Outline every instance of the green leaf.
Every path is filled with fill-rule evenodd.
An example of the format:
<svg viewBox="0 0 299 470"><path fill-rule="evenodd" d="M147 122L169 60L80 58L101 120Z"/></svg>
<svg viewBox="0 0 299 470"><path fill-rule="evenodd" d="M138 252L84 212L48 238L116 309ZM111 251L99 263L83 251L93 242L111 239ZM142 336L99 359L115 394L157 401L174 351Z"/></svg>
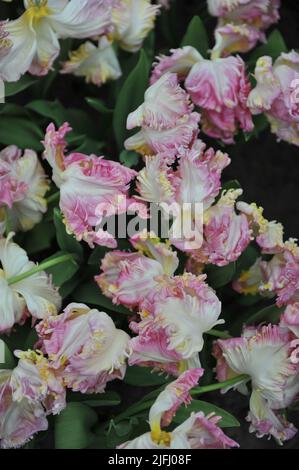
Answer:
<svg viewBox="0 0 299 470"><path fill-rule="evenodd" d="M115 424L114 419L110 421L109 429L106 436L107 442L107 447L113 449L114 449L119 445L124 442L130 440L131 434L135 426L138 422L138 420L134 418Z"/></svg>
<svg viewBox="0 0 299 470"><path fill-rule="evenodd" d="M269 127L269 122L267 118L264 114L259 114L261 115L253 116L254 127L253 134L256 136L254 137L258 137L260 133L261 133Z"/></svg>
<svg viewBox="0 0 299 470"><path fill-rule="evenodd" d="M8 369L13 369L16 365L16 361L14 357L7 344L1 338L0 341L0 370L3 369L7 370Z"/></svg>
<svg viewBox="0 0 299 470"><path fill-rule="evenodd" d="M5 118L1 118L0 135L0 143L4 145L15 145L22 149L26 149L29 148L36 151L41 151L43 148L41 141L44 136L38 126L33 122L27 119L6 115Z"/></svg>
<svg viewBox="0 0 299 470"><path fill-rule="evenodd" d="M211 414L209 413L214 413L218 416L222 417L221 421L219 421L219 426L223 428L230 427L238 427L241 425L236 418L229 413L222 409L212 404L208 403L204 401L197 400L193 400L189 406L185 407L180 407L175 416L173 420L174 422L179 424L189 418L191 413L196 413L202 411L206 415Z"/></svg>
<svg viewBox="0 0 299 470"><path fill-rule="evenodd" d="M86 100L89 105L101 114L105 114L109 115L113 114L113 109L109 109L102 100L97 99L93 98L88 98L87 96Z"/></svg>
<svg viewBox="0 0 299 470"><path fill-rule="evenodd" d="M116 105L113 118L113 125L115 136L119 149L122 150L124 141L129 134L126 129L127 116L140 105L141 105L144 99L144 95L148 85L148 81L150 66L145 53L142 49L140 52L138 63L129 75L122 87L119 94Z"/></svg>
<svg viewBox="0 0 299 470"><path fill-rule="evenodd" d="M139 155L136 152L132 151L123 150L121 153L119 158L120 162L129 168L130 168L137 165L140 159Z"/></svg>
<svg viewBox="0 0 299 470"><path fill-rule="evenodd" d="M73 260L69 260L67 261L47 269L47 273L52 275L53 282L55 286L60 287L66 282L68 281L75 275L79 268L78 264ZM56 253L52 256L43 261L45 262L58 257L69 253L61 251Z"/></svg>
<svg viewBox="0 0 299 470"><path fill-rule="evenodd" d="M25 234L24 240L22 245L25 249L29 256L38 253L51 247L53 239L55 236L55 228L51 222L42 222L34 227L31 231Z"/></svg>
<svg viewBox="0 0 299 470"><path fill-rule="evenodd" d="M127 368L126 376L124 377L124 382L130 385L142 387L152 386L165 384L167 381L166 377L153 372L154 371L150 368L136 366L132 366Z"/></svg>
<svg viewBox="0 0 299 470"><path fill-rule="evenodd" d="M282 52L287 52L288 50L284 40L281 34L278 30L274 30L269 36L266 44L263 45L254 50L254 52L250 55L248 63L250 67L254 67L258 59L263 56L271 56L275 61Z"/></svg>
<svg viewBox="0 0 299 470"><path fill-rule="evenodd" d="M155 53L155 32L153 29L148 35L145 40L143 44L143 48L151 64L153 62Z"/></svg>
<svg viewBox="0 0 299 470"><path fill-rule="evenodd" d="M33 329L35 328L31 329L26 338L24 346L24 350L30 350L34 349L35 344L38 342L39 338L35 329Z"/></svg>
<svg viewBox="0 0 299 470"><path fill-rule="evenodd" d="M192 46L198 50L204 57L208 57L208 51L209 47L208 36L204 24L199 16L194 16L190 22L186 32L183 38L181 43L181 47L186 46Z"/></svg>
<svg viewBox="0 0 299 470"><path fill-rule="evenodd" d="M80 403L69 403L65 409L56 417L55 424L55 449L83 449L92 445L95 441L96 437L91 430L97 422L97 416L96 412L84 404Z"/></svg>
<svg viewBox="0 0 299 470"><path fill-rule="evenodd" d="M120 305L114 305L111 300L102 294L100 289L94 281L89 282L84 284L79 287L73 294L74 300L83 303L90 304L108 309L108 310L128 315L132 313L124 307Z"/></svg>
<svg viewBox="0 0 299 470"><path fill-rule="evenodd" d="M5 83L5 96L6 98L12 96L13 96L23 91L32 85L37 82L36 78L32 77L28 75L24 75L21 79L16 82L9 83Z"/></svg>
<svg viewBox="0 0 299 470"><path fill-rule="evenodd" d="M80 272L77 272L71 279L67 281L60 287L59 292L63 299L67 298L75 289L81 282L81 277Z"/></svg>
<svg viewBox="0 0 299 470"><path fill-rule="evenodd" d="M54 222L56 230L56 236L58 244L61 250L66 252L73 253L77 255L79 259L83 260L83 248L81 244L76 240L74 236L67 234L65 225L62 219L61 211L56 207L54 210Z"/></svg>
<svg viewBox="0 0 299 470"><path fill-rule="evenodd" d="M84 136L84 140L80 143L79 147L74 150L79 153L89 154L93 154L97 155L101 154L102 149L105 144L99 140L95 140L91 138Z"/></svg>
<svg viewBox="0 0 299 470"><path fill-rule="evenodd" d="M102 260L109 250L109 248L100 246L97 246L92 252L88 260L88 265L100 265Z"/></svg>
<svg viewBox="0 0 299 470"><path fill-rule="evenodd" d="M278 307L274 304L264 308L255 313L248 318L245 323L249 325L260 324L258 323L264 322L277 323L279 320L281 315L285 309L285 307Z"/></svg>
<svg viewBox="0 0 299 470"><path fill-rule="evenodd" d="M212 265L207 266L205 271L208 277L208 281L209 285L215 289L222 287L230 283L234 277L236 268L236 263L233 262L226 266L222 267L220 267Z"/></svg>
<svg viewBox="0 0 299 470"><path fill-rule="evenodd" d="M53 101L41 100L35 100L30 103L26 105L26 108L37 113L38 114L55 122L56 125L59 126L63 124L67 119L66 115L66 111L62 104L57 100Z"/></svg>

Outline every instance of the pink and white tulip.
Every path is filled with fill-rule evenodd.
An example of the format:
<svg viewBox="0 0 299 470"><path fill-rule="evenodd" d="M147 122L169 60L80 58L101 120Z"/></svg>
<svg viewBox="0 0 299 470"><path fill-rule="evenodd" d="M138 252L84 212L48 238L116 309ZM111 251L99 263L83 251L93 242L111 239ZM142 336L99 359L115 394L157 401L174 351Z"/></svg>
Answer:
<svg viewBox="0 0 299 470"><path fill-rule="evenodd" d="M151 0L117 0L112 11L112 22L114 29L112 34L114 39L116 39L124 50L131 52L137 52L142 46L143 42L150 31L154 28L156 17L161 6L151 4Z"/></svg>
<svg viewBox="0 0 299 470"><path fill-rule="evenodd" d="M60 189L60 207L64 217L68 233L75 235L78 241L84 240L92 247L100 245L116 248L117 244L113 233L101 228L101 224L106 217L113 216L126 212L132 202L137 211L142 210L144 206L133 201L129 197L129 189L130 183L136 176L136 172L118 163L93 155L86 155L79 153L72 153L66 156L64 152L66 147L65 135L71 130L66 122L57 132L53 124L48 127L44 144L45 148L44 157L53 168L53 180Z"/></svg>
<svg viewBox="0 0 299 470"><path fill-rule="evenodd" d="M282 253L276 254L269 262L265 261L261 262L261 268L264 278L263 283L260 288L261 292L266 292L275 293L277 296L277 305L280 306L296 302L299 300L299 249L295 241L291 240L285 242Z"/></svg>
<svg viewBox="0 0 299 470"><path fill-rule="evenodd" d="M139 132L126 140L125 145L126 149L131 150L135 150L144 155L149 155L162 152L172 153L176 153L179 147L186 147L192 143L198 132L198 125L200 117L197 113L192 112L193 107L190 103L189 98L185 91L179 86L176 74L172 73L166 73L156 82L148 88L145 94L145 102L136 110L129 114L127 121L127 129L132 129L136 127L142 127Z"/></svg>
<svg viewBox="0 0 299 470"><path fill-rule="evenodd" d="M185 81L185 87L195 105L200 107L202 118L201 122L203 132L212 137L220 139L225 143L230 144L234 142L234 137L239 128L247 132L253 131L253 124L250 111L247 105L247 100L250 90L250 85L245 68L245 64L241 58L232 56L227 58L210 60L203 59L193 66Z"/></svg>
<svg viewBox="0 0 299 470"><path fill-rule="evenodd" d="M144 298L161 283L163 278L172 276L178 267L179 261L176 253L172 251L168 245L162 243L151 234L147 235L142 234L135 236L132 240L133 246L140 251L127 253L120 251L114 251L107 253L102 262L101 266L102 274L96 277L97 283L105 295L110 298L117 304L122 304L130 308L137 307Z"/></svg>
<svg viewBox="0 0 299 470"><path fill-rule="evenodd" d="M85 77L86 83L92 83L95 85L100 86L111 80L117 80L122 74L118 59L110 41L105 36L100 38L99 42L97 46L90 41L84 43L75 51L69 52L69 60L63 63L61 71L62 74L72 74L76 76Z"/></svg>
<svg viewBox="0 0 299 470"><path fill-rule="evenodd" d="M261 247L262 253L269 254L274 254L282 252L284 247L283 236L284 230L282 224L275 221L268 221L263 215L263 208L258 206L254 203L250 204L250 205L244 202L237 202L237 209L242 213L246 215L250 226L256 239L257 244Z"/></svg>
<svg viewBox="0 0 299 470"><path fill-rule="evenodd" d="M83 304L70 304L62 314L48 318L37 325L36 329L41 340L41 348L49 357L50 365L59 372L65 385L73 390L83 393L101 393L105 391L106 384L115 379L123 379L126 371L126 360L130 353L128 333L116 328L111 318L105 313L88 307Z"/></svg>
<svg viewBox="0 0 299 470"><path fill-rule="evenodd" d="M295 301L295 303L287 305L287 306L283 314L280 319L280 326L283 328L287 328L294 333L294 334L298 339L299 337L299 303Z"/></svg>
<svg viewBox="0 0 299 470"><path fill-rule="evenodd" d="M299 146L299 54L294 51L287 53L282 53L273 65L271 57L265 56L258 59L255 70L256 87L252 90L248 98L248 105L254 114L265 113L270 123L272 132L276 135L279 141L283 140L293 144Z"/></svg>
<svg viewBox="0 0 299 470"><path fill-rule="evenodd" d="M224 321L219 319L221 311L221 303L212 289L205 284L205 276L196 277L190 274L171 278L165 281L142 302L139 309L140 322L131 322L130 327L138 336L132 339L130 343L132 350L132 354L129 360L129 364L153 367L173 375L178 376L182 371L199 366L199 359L198 355L204 345L203 334Z"/></svg>
<svg viewBox="0 0 299 470"><path fill-rule="evenodd" d="M48 430L48 424L45 411L41 403L31 401L24 397L21 401L13 401L13 391L11 383L11 371L1 370L0 373L0 394L1 398L0 405L0 448L4 449L11 448L17 448L22 446L28 442L37 432Z"/></svg>
<svg viewBox="0 0 299 470"><path fill-rule="evenodd" d="M111 29L112 0L63 0L59 2L55 0L24 0L25 11L18 19L10 21L5 25L5 31L8 35L10 46L8 53L0 54L0 76L6 81L16 81L28 71L32 74L41 76L47 74L51 68L60 51L59 39L70 38L81 39L103 34Z"/></svg>
<svg viewBox="0 0 299 470"><path fill-rule="evenodd" d="M10 228L15 231L21 230L26 231L32 229L34 225L40 222L47 209L47 203L44 197L49 188L49 185L44 171L35 152L31 150L26 150L23 155L21 150L14 146L9 146L0 152L0 207L3 212L3 223L1 232L4 233L6 219L9 219Z"/></svg>
<svg viewBox="0 0 299 470"><path fill-rule="evenodd" d="M246 217L244 214L237 214L235 210L235 203L237 198L242 194L242 190L230 190L224 192L220 199L215 205L210 207L204 214L204 227L203 232L204 236L203 243L201 248L192 252L192 256L198 261L205 264L215 264L218 266L224 266L237 260L244 250L246 249L252 238L251 230Z"/></svg>
<svg viewBox="0 0 299 470"><path fill-rule="evenodd" d="M46 416L50 414L58 414L66 407L66 396L64 386L60 377L50 365L49 361L39 352L31 351L17 351L15 355L19 358L19 362L16 368L12 370L0 370L0 448L17 448L22 446L28 442L38 432L48 430L48 424Z"/></svg>
<svg viewBox="0 0 299 470"><path fill-rule="evenodd" d="M10 382L13 392L13 400L20 403L24 398L35 403L41 402L47 414L59 414L66 406L66 394L62 379L55 369L51 367L50 363L40 352L32 351L16 351L15 354L19 359L18 365L12 372Z"/></svg>
<svg viewBox="0 0 299 470"><path fill-rule="evenodd" d="M179 78L185 80L185 87L194 104L200 108L202 129L208 136L220 139L225 143L230 144L234 142L234 137L239 128L247 132L253 131L253 124L250 111L247 105L247 100L251 87L246 73L244 61L239 57L235 57L204 59L195 48L189 46L181 49L173 49L170 56L160 56L155 64L150 83L155 83L165 74L176 72Z"/></svg>
<svg viewBox="0 0 299 470"><path fill-rule="evenodd" d="M256 46L258 41L266 42L266 39L264 31L279 20L279 14L280 0L208 0L208 7L211 15L218 17L218 22L215 33L216 44L211 54L216 54L222 56L237 52L247 52Z"/></svg>
<svg viewBox="0 0 299 470"><path fill-rule="evenodd" d="M25 251L16 244L12 242L10 237L6 239L0 239L0 260L2 267L0 270L0 289L2 301L0 307L0 332L9 332L15 324L22 324L28 316L32 316L33 320L42 319L50 315L56 314L61 302L61 298L58 292L58 289L53 286L50 277L43 271L12 284L8 283L10 279L30 271L37 265L30 261Z"/></svg>
<svg viewBox="0 0 299 470"><path fill-rule="evenodd" d="M256 432L258 437L265 435L273 436L280 444L294 436L297 431L294 426L286 421L277 411L290 405L297 397L299 393L299 382L298 365L294 359L293 335L284 329L274 325L269 325L256 328L252 327L245 328L241 337L227 340L218 340L215 344L214 354L217 359L217 376L220 381L242 374L249 375L235 386L242 392L246 392L246 382L251 379L252 391L250 402L250 411L247 419L251 423L250 432Z"/></svg>
<svg viewBox="0 0 299 470"><path fill-rule="evenodd" d="M170 432L163 430L171 423L178 408L183 404L188 405L191 401L189 390L195 386L203 373L203 369L197 368L184 373L175 381L166 386L165 390L160 394L150 410L149 415L150 432L144 434L134 439L119 446L122 449L226 449L232 447L238 447L237 443L227 437L217 425L221 418L212 414L205 417L204 413L200 412L191 414L189 418Z"/></svg>

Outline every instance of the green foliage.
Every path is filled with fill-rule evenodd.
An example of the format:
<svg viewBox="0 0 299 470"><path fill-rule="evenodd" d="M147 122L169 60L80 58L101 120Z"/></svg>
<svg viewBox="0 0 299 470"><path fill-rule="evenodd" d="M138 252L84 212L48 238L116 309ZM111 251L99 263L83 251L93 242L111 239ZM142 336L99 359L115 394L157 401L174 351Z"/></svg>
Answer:
<svg viewBox="0 0 299 470"><path fill-rule="evenodd" d="M50 268L45 271L52 276L53 282L55 286L61 287L75 275L79 268L78 263L73 259L66 261ZM43 261L46 262L56 258L63 255L67 254L66 252L60 251L56 253Z"/></svg>
<svg viewBox="0 0 299 470"><path fill-rule="evenodd" d="M147 88L150 68L150 64L144 51L141 49L138 62L136 66L128 76L119 93L114 111L113 124L116 142L117 142L119 150L123 150L123 143L129 134L126 129L127 116L138 107L144 101L144 94Z"/></svg>
<svg viewBox="0 0 299 470"><path fill-rule="evenodd" d="M111 300L102 294L100 289L93 280L81 285L73 294L74 299L78 302L94 305L101 308L120 313L127 315L131 312L121 305L114 305Z"/></svg>
<svg viewBox="0 0 299 470"><path fill-rule="evenodd" d="M37 79L29 75L24 75L19 81L10 83L6 83L5 88L5 94L6 98L8 98L17 94L25 90L37 82Z"/></svg>
<svg viewBox="0 0 299 470"><path fill-rule="evenodd" d="M236 268L236 263L230 263L229 265L222 267L218 267L214 265L208 265L205 271L208 277L208 284L215 289L217 289L226 285L230 283L233 279L235 274Z"/></svg>
<svg viewBox="0 0 299 470"><path fill-rule="evenodd" d="M174 423L180 424L184 421L189 417L191 413L203 412L206 416L212 413L222 418L219 423L219 426L223 428L232 427L238 427L241 425L236 418L229 413L222 409L210 403L203 401L197 400L193 400L187 407L183 406L179 409L174 418Z"/></svg>
<svg viewBox="0 0 299 470"><path fill-rule="evenodd" d="M72 402L68 404L66 408L55 418L55 449L83 449L88 447L95 443L97 439L96 435L92 431L93 426L97 423L97 415L95 411L83 403Z"/></svg>
<svg viewBox="0 0 299 470"><path fill-rule="evenodd" d="M144 367L132 366L127 369L126 375L124 379L124 382L130 385L142 387L154 386L159 385L166 384L167 380L165 376L154 373L152 369Z"/></svg>
<svg viewBox="0 0 299 470"><path fill-rule="evenodd" d="M272 57L273 61L277 59L279 55L283 52L287 52L288 50L284 40L281 34L278 30L274 30L269 36L267 42L263 45L255 49L249 56L248 65L251 69L255 67L256 62L260 57L264 56L268 56Z"/></svg>
<svg viewBox="0 0 299 470"><path fill-rule="evenodd" d="M208 37L204 24L199 16L194 16L190 22L181 43L181 47L186 46L192 46L200 52L203 57L207 57L209 48Z"/></svg>
<svg viewBox="0 0 299 470"><path fill-rule="evenodd" d="M83 255L83 248L81 244L71 235L67 234L65 225L62 219L62 215L57 207L54 211L54 222L56 230L56 236L58 244L61 250L67 252L71 253L76 254L78 259L82 261Z"/></svg>

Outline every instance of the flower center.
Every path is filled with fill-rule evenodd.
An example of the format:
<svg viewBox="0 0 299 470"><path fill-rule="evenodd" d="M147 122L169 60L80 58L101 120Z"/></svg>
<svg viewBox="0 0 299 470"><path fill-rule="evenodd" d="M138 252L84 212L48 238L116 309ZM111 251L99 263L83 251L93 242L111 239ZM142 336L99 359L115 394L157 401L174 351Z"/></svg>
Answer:
<svg viewBox="0 0 299 470"><path fill-rule="evenodd" d="M28 7L26 12L25 13L29 21L39 21L43 18L50 15L51 12L48 6L48 0L29 0L28 3Z"/></svg>
<svg viewBox="0 0 299 470"><path fill-rule="evenodd" d="M153 441L154 442L158 445L163 445L169 447L171 442L171 433L166 432L164 431L158 430L156 431L152 431L151 433L151 437Z"/></svg>

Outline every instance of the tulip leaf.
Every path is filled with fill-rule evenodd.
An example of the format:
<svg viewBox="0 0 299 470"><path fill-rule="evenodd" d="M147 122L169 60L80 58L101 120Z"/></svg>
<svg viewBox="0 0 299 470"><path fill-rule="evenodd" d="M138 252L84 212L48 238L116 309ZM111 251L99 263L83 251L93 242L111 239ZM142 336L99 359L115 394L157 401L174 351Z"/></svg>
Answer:
<svg viewBox="0 0 299 470"><path fill-rule="evenodd" d="M55 286L60 287L65 283L71 279L76 273L78 271L79 267L77 263L73 258L69 260L64 262L47 269L47 273L51 275L53 282ZM49 261L58 257L68 254L68 253L61 251L56 253L52 256L43 261Z"/></svg>
<svg viewBox="0 0 299 470"><path fill-rule="evenodd" d="M257 60L263 56L270 56L274 60L276 60L282 52L287 52L288 50L284 40L280 32L276 28L269 36L266 43L254 50L251 54L249 58L248 65L254 68Z"/></svg>
<svg viewBox="0 0 299 470"><path fill-rule="evenodd" d="M252 315L246 320L246 324L251 325L258 324L262 322L277 323L279 320L281 315L285 309L285 307L280 307L280 308L275 304L274 304L260 310Z"/></svg>
<svg viewBox="0 0 299 470"><path fill-rule="evenodd" d="M167 381L166 377L153 372L151 368L135 366L127 367L127 372L125 377L124 382L130 385L142 387L152 386L165 384Z"/></svg>
<svg viewBox="0 0 299 470"><path fill-rule="evenodd" d="M41 141L43 137L43 134L38 126L34 122L29 120L26 118L21 118L9 115L5 115L5 118L1 118L0 135L0 143L4 145L15 145L22 149L31 149L37 151L41 151L43 148Z"/></svg>
<svg viewBox="0 0 299 470"><path fill-rule="evenodd" d="M90 304L110 310L116 312L128 315L132 313L121 305L114 305L111 300L102 294L100 289L97 285L95 281L91 281L82 285L73 293L73 297L76 301L90 305Z"/></svg>
<svg viewBox="0 0 299 470"><path fill-rule="evenodd" d="M37 225L29 232L24 235L23 245L28 255L33 255L41 252L51 247L53 240L55 237L55 228L51 222L44 222Z"/></svg>
<svg viewBox="0 0 299 470"><path fill-rule="evenodd" d="M213 265L208 265L205 270L208 277L208 284L215 289L222 287L226 285L231 282L234 277L236 268L236 263L233 262L224 267L220 267Z"/></svg>
<svg viewBox="0 0 299 470"><path fill-rule="evenodd" d="M203 57L207 57L209 48L208 37L204 24L199 16L194 16L190 22L181 43L181 47L186 46L192 46L198 50Z"/></svg>
<svg viewBox="0 0 299 470"><path fill-rule="evenodd" d="M113 114L113 109L108 108L103 101L95 98L91 98L87 97L86 100L89 105L101 114L105 114L109 115Z"/></svg>
<svg viewBox="0 0 299 470"><path fill-rule="evenodd" d="M66 111L62 104L57 100L53 101L53 102L45 100L35 100L27 104L26 108L42 116L43 117L48 118L52 121L58 126L62 125L66 120Z"/></svg>
<svg viewBox="0 0 299 470"><path fill-rule="evenodd" d="M123 150L120 155L119 159L121 163L130 168L137 165L140 159L139 155L136 152L132 151Z"/></svg>
<svg viewBox="0 0 299 470"><path fill-rule="evenodd" d="M65 225L62 219L62 215L58 208L54 208L54 222L56 230L56 236L58 244L61 250L67 252L76 254L81 261L83 257L83 248L81 244L76 240L74 236L67 234Z"/></svg>
<svg viewBox="0 0 299 470"><path fill-rule="evenodd" d="M177 412L173 420L174 422L179 424L181 423L190 417L191 413L203 412L206 416L214 412L216 416L220 416L222 418L219 422L219 426L223 428L230 427L238 427L241 425L236 418L232 415L226 411L210 403L204 401L198 400L193 400L190 405L186 407L182 406Z"/></svg>
<svg viewBox="0 0 299 470"><path fill-rule="evenodd" d="M141 49L139 59L135 67L131 72L124 83L119 93L113 117L113 125L115 136L119 149L122 150L124 141L129 134L126 129L127 116L140 105L141 105L144 99L144 94L147 88L150 66L145 52Z"/></svg>
<svg viewBox="0 0 299 470"><path fill-rule="evenodd" d="M36 83L37 79L29 75L24 75L21 79L16 82L5 83L5 96L6 98L12 96L13 96L25 90L35 83Z"/></svg>
<svg viewBox="0 0 299 470"><path fill-rule="evenodd" d="M96 412L86 405L82 403L73 402L68 404L66 408L56 417L55 424L55 449L83 449L91 446L97 439L96 435L92 432L92 428L94 427L98 420Z"/></svg>

